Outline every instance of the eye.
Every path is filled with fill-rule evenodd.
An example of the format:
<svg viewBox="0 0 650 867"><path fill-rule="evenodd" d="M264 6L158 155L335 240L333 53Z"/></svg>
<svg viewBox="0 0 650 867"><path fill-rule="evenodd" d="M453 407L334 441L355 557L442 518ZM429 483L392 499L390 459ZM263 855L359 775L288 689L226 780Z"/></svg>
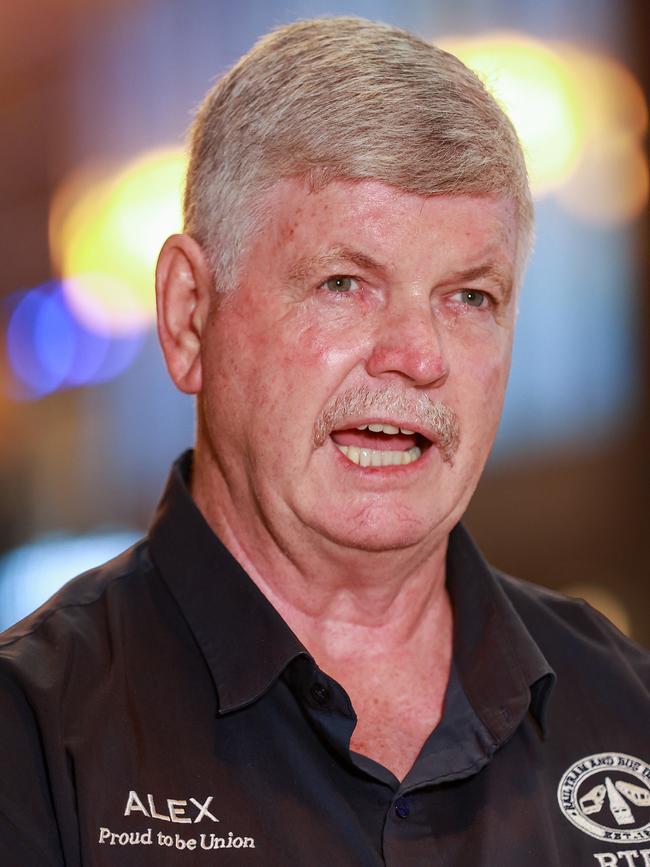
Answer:
<svg viewBox="0 0 650 867"><path fill-rule="evenodd" d="M354 278L344 275L336 275L329 278L321 285L331 292L344 294L351 291L358 286L357 282Z"/></svg>
<svg viewBox="0 0 650 867"><path fill-rule="evenodd" d="M457 296L462 303L472 307L480 308L488 305L489 301L489 297L486 293L479 290L462 290L455 295Z"/></svg>

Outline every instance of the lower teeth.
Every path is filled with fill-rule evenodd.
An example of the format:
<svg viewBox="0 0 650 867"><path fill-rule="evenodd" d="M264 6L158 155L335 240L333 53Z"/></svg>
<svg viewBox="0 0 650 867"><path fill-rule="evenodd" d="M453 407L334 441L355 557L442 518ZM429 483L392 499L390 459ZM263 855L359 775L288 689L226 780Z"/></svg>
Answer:
<svg viewBox="0 0 650 867"><path fill-rule="evenodd" d="M363 467L369 467L400 466L409 464L418 459L421 455L421 449L416 446L404 451L396 450L378 450L361 448L354 446L348 446L336 444L337 448L352 462Z"/></svg>

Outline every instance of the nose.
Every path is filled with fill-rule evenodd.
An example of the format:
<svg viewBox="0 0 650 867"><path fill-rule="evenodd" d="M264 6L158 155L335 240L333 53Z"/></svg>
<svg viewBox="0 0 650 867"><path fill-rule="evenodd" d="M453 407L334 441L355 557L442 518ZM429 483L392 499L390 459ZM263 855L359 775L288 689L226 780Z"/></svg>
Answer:
<svg viewBox="0 0 650 867"><path fill-rule="evenodd" d="M448 376L449 370L445 356L438 324L433 314L428 298L412 298L398 302L393 300L378 323L373 347L366 363L367 373L374 377L400 376L419 386L442 385Z"/></svg>

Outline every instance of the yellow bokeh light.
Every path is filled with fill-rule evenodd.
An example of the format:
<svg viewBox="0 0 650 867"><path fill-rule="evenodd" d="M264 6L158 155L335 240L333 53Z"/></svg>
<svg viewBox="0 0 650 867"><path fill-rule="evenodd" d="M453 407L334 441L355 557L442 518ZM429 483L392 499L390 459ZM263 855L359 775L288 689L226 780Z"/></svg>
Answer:
<svg viewBox="0 0 650 867"><path fill-rule="evenodd" d="M579 159L585 136L585 119L579 89L568 65L558 53L537 40L516 33L489 33L473 38L458 37L441 40L439 44L456 55L479 75L510 116L524 148L533 192L538 195L557 187L569 176Z"/></svg>
<svg viewBox="0 0 650 867"><path fill-rule="evenodd" d="M619 133L601 137L590 142L576 170L558 193L559 200L566 209L584 222L602 226L610 226L627 222L640 214L647 205L650 188L650 179L646 157L638 140L633 136Z"/></svg>
<svg viewBox="0 0 650 867"><path fill-rule="evenodd" d="M564 207L583 221L603 226L610 226L626 222L639 215L647 205L650 189L648 163L642 144L648 125L648 109L641 87L628 70L613 59L579 50L571 46L558 46L570 64L578 81L585 110L587 136L581 157L572 174L558 192L558 198Z"/></svg>
<svg viewBox="0 0 650 867"><path fill-rule="evenodd" d="M584 600L599 611L624 633L629 636L632 634L632 626L630 614L623 600L601 584L595 583L578 583L566 585L560 588L561 592L569 596Z"/></svg>
<svg viewBox="0 0 650 867"><path fill-rule="evenodd" d="M83 170L64 183L55 196L50 213L50 242L53 260L63 279L67 298L75 313L84 324L96 330L116 334L141 329L152 321L155 311L153 275L158 252L166 236L181 229L181 195L186 162L183 152L175 148L156 150L139 157L111 174L100 168Z"/></svg>
<svg viewBox="0 0 650 867"><path fill-rule="evenodd" d="M648 129L648 109L642 88L628 69L619 62L610 57L582 50L572 45L563 43L555 43L554 47L567 62L578 84L588 136L592 138L604 131L611 130L623 131L641 138Z"/></svg>
<svg viewBox="0 0 650 867"><path fill-rule="evenodd" d="M533 193L537 196L552 191L567 210L584 221L603 226L611 226L633 219L646 207L650 193L648 161L643 148L643 138L648 128L648 108L642 89L628 69L613 59L563 43L544 44L526 35L513 33L488 33L472 38L460 37L441 40L439 44L458 56L479 75L510 116L524 147Z"/></svg>

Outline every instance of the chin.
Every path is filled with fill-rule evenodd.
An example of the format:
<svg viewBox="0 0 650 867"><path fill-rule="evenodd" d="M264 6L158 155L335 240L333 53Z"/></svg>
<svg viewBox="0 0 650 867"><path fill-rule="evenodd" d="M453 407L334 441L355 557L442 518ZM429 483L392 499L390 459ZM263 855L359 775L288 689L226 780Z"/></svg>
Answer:
<svg viewBox="0 0 650 867"><path fill-rule="evenodd" d="M314 529L335 544L347 548L370 552L392 551L414 547L438 533L446 534L451 528L447 526L447 521L437 523L430 512L425 518L411 513L407 515L388 515L386 509L366 509L362 514L347 515L339 511L334 521L325 521L321 518L312 525Z"/></svg>

